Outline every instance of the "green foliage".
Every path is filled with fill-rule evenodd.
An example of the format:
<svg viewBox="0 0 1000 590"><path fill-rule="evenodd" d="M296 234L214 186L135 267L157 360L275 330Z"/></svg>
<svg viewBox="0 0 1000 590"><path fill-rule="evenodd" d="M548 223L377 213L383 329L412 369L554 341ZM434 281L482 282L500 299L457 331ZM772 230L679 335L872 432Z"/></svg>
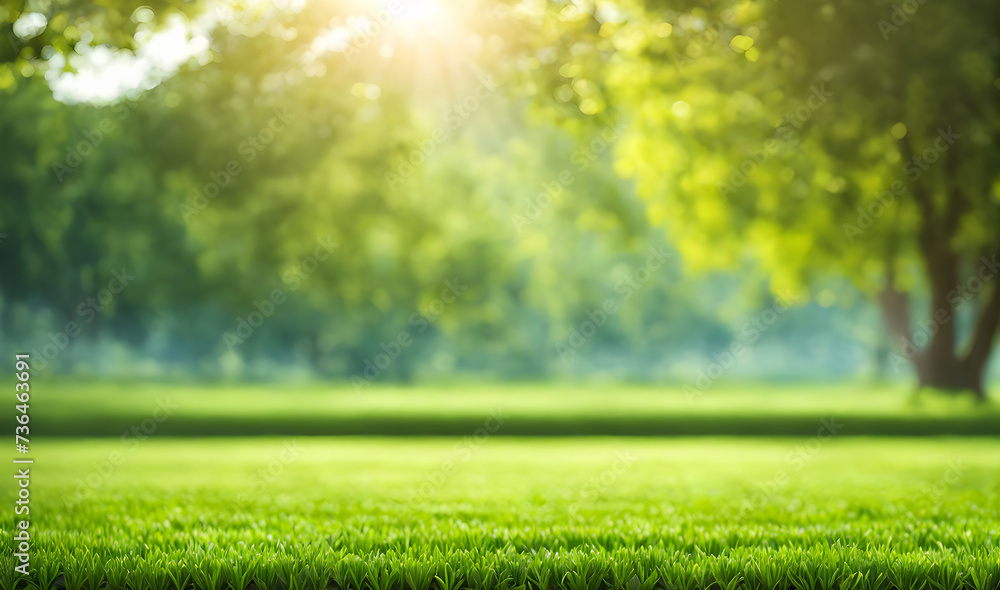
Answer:
<svg viewBox="0 0 1000 590"><path fill-rule="evenodd" d="M153 30L172 16L192 11L199 3L179 3L168 0L133 0L119 1L112 4L76 2L61 0L42 2L27 0L3 0L0 4L0 93L16 87L18 79L30 79L41 58L48 61L54 54L71 55L78 45L107 45L118 48L133 49L137 48L136 33L144 29ZM28 14L39 20L28 34L18 35L14 24ZM136 12L143 7L145 13Z"/></svg>
<svg viewBox="0 0 1000 590"><path fill-rule="evenodd" d="M800 333L837 328L836 348L852 348L851 370L871 348L883 357L889 348L870 326L871 309L847 291L848 282L870 295L932 292L933 309L949 318L928 348L945 375L974 374L968 383L921 374L922 385L977 388L1000 320L1000 289L989 287L956 304L953 295L998 250L998 143L996 11L984 0L924 6L898 24L893 2L598 2L447 2L439 35L393 23L362 48L318 49L373 8L363 2L168 2L100 4L3 0L0 14L0 89L3 93L0 230L10 248L0 260L0 328L9 339L63 329L115 269L128 268L139 278L86 326L87 348L123 347L167 372L175 368L212 374L266 373L269 362L339 379L358 375L433 302L445 279L471 286L457 302L421 332L421 342L378 377L402 381L461 371L533 377L602 370L595 358L619 367L635 361L641 378L664 377L660 368L689 354L709 355L727 344L733 316L767 303L761 269L773 293L815 294L818 305L848 307L799 324ZM203 56L104 105L74 105L55 102L48 84L92 45L106 45L125 57L173 18L212 38ZM564 359L565 343L608 299L619 299L650 250L670 241L681 255L643 285L574 359ZM288 297L278 314L250 338L234 337L238 322L277 289ZM307 277L299 274L321 238L339 244ZM898 302L895 342L909 337L909 304ZM720 270L729 278L681 281L683 270ZM93 360L67 352L54 366L67 371ZM16 36L15 23L29 14L45 26ZM473 97L477 108L455 119L454 105ZM812 338L800 334L788 346L795 351Z"/></svg>
<svg viewBox="0 0 1000 590"><path fill-rule="evenodd" d="M996 165L1000 153L988 138L997 135L996 76L998 55L994 12L983 2L965 2L961 8L924 4L901 25L891 2L788 3L743 1L698 5L682 2L621 2L614 11L567 8L547 16L550 27L537 32L533 40L559 56L539 69L537 78L545 87L543 109L562 88L572 87L566 106L548 109L554 116L573 121L612 112L629 122L616 154L616 170L636 180L653 222L667 226L689 265L702 268L733 268L753 259L771 274L775 288L799 289L832 273L847 276L870 293L881 288L886 265L898 267L901 289L911 290L927 279L916 261L926 261L919 234L928 227L948 232L948 215L960 215L952 245L966 267L999 246L984 226L997 224ZM928 164L911 160L932 146L949 125L962 138L951 140ZM857 221L897 180L905 186L868 224Z"/></svg>
<svg viewBox="0 0 1000 590"><path fill-rule="evenodd" d="M5 93L0 132L8 140L0 150L0 230L2 237L0 328L10 341L40 348L70 320L82 324L78 308L124 266L137 277L51 365L63 372L110 357L105 348L135 352L114 362L155 361L160 372L261 373L295 364L296 370L345 379L357 373L403 331L413 330L412 315L434 301L443 281L457 278L470 289L419 335L420 340L378 378L401 381L456 371L527 378L610 369L639 378L660 377L689 352L709 355L727 344L734 322L768 300L760 287L737 289L738 280L682 281L682 260L673 258L624 301L623 283L645 264L650 248L663 250L667 240L613 167L613 147L632 134L612 117L595 116L589 124L559 125L550 112L523 99L539 87L512 57L522 50L540 50L539 31L559 32L544 25L544 10L509 10L503 18L483 19L476 2L448 7L469 38L504 38L475 52L476 68L463 62L447 75L438 66L452 41L466 43L465 36L423 43L420 59L401 48L390 61L378 53L378 42L349 60L341 52L314 53L312 40L367 8L352 2L307 3L298 11L265 2L248 27L227 27L224 18L212 32L212 60L188 64L155 87L108 105L67 105L54 100L43 76L42 46L55 43L70 53L77 37L58 38L62 12L69 23L86 21L98 43L129 49L137 28L155 28L182 9L192 20L217 8L220 3L149 4L156 16L150 23L132 22L132 5L96 8L47 2L49 28L29 43L36 72ZM288 301L249 339L229 347L225 337L273 289L284 289ZM568 361L557 350L609 297L622 308ZM460 126L443 123L443 106L465 98L486 75L499 86ZM835 288L848 312L824 314L839 320L838 343L853 347L853 320L870 311ZM321 237L340 245L306 280L294 277ZM401 182L387 181L443 126L447 135ZM275 118L275 109L291 116L263 149L247 147ZM539 196L565 173L572 177L547 207L539 207ZM0 22L9 27L27 7L10 1ZM101 129L99 141L76 163L70 156ZM377 101L351 91L358 84L380 88ZM797 331L796 342L810 338L820 319ZM445 89L428 97L418 91L425 83ZM232 162L241 172L217 183ZM400 41L387 31L384 42Z"/></svg>

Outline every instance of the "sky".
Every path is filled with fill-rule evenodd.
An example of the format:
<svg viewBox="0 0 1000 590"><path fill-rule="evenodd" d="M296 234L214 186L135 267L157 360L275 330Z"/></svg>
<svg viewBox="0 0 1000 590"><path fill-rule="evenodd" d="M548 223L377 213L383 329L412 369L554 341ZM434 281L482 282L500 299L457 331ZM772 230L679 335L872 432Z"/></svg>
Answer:
<svg viewBox="0 0 1000 590"><path fill-rule="evenodd" d="M107 104L126 98L133 98L172 76L185 64L193 60L204 66L212 61L211 32L220 26L225 26L233 33L253 34L261 32L269 17L277 11L289 9L296 12L302 9L304 0L242 0L238 6L234 0L219 0L209 10L192 20L178 14L173 15L154 30L155 15L149 7L139 7L131 17L139 25L136 35L137 49L133 51L90 45L94 37L88 31L68 59L73 71L63 71L68 58L58 53L51 55L45 76L56 100L69 103ZM392 25L398 27L422 28L443 14L439 0L387 0L383 2L375 2L367 12L330 25L312 44L312 54L345 50L356 36L362 35L378 12L391 13ZM15 25L15 33L26 40L36 35L45 27L45 16L39 13L24 13ZM385 57L392 55L390 48L382 52Z"/></svg>

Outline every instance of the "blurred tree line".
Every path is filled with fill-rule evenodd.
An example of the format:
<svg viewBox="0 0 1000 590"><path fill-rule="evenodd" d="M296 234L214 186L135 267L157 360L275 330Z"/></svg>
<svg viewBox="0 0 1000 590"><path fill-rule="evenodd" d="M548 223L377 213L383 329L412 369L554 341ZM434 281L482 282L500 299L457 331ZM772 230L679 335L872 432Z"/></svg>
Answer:
<svg viewBox="0 0 1000 590"><path fill-rule="evenodd" d="M818 377L878 370L890 349L852 269L838 268L835 248L798 280L812 249L804 239L819 232L779 217L745 235L739 223L759 212L738 208L728 221L714 197L700 197L698 191L718 191L702 168L718 171L725 134L751 140L762 133L755 111L717 104L707 130L682 126L694 99L679 100L688 78L652 71L694 67L703 102L712 100L711 81L733 69L732 55L751 63L749 46L703 42L713 57L680 66L642 44L715 21L693 8L604 3L450 5L431 22L390 3L342 2L283 3L121 4L114 7L3 0L0 33L8 40L0 55L0 195L0 324L5 348L35 350L57 370L266 375L291 371L340 379L399 380L454 374L515 378L603 374L629 378L689 379L756 329L754 364L733 370ZM55 100L51 86L62 76L75 76L87 47L106 45L123 55L140 55L140 42L173 17L206 29L209 45L178 68L111 101ZM771 307L782 288L792 289L795 309L779 321L748 328L758 312ZM791 161L758 178L798 190ZM791 237L761 263L751 246ZM764 16L743 14L719 27L748 29ZM824 187L848 181L823 171ZM656 199L664 193L677 196L671 208ZM753 86L738 69L730 82Z"/></svg>

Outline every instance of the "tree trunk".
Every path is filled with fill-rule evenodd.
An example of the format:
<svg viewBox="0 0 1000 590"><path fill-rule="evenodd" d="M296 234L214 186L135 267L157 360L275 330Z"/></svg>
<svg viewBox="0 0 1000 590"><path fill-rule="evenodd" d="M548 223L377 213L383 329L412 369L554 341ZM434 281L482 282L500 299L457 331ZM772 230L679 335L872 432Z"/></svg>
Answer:
<svg viewBox="0 0 1000 590"><path fill-rule="evenodd" d="M914 364L918 375L918 388L931 388L951 392L971 391L978 400L985 400L985 391L983 377L983 367L977 369L964 358L960 358L953 354L944 356L931 357L926 351L916 357Z"/></svg>
<svg viewBox="0 0 1000 590"><path fill-rule="evenodd" d="M927 387L949 391L971 391L980 400L985 400L984 374L1000 319L1000 278L995 277L976 319L973 334L964 352L960 352L957 340L955 294L960 285L959 269L963 260L954 249L955 239L958 235L962 216L970 212L968 201L960 190L959 155L955 149L945 152L945 177L952 181L943 203L935 203L934 195L924 186L913 181L910 188L922 222L916 236L916 247L922 258L931 296L930 318L918 322L916 331L911 327L909 297L897 290L894 277L896 251L895 242L891 242L886 257L885 284L878 298L886 328L902 353L913 365L921 388ZM996 267L995 258L1000 252L995 244L981 260L974 261L979 269ZM910 136L900 139L900 145L904 158L912 161L913 153ZM903 362L897 355L890 358L895 369ZM992 263L986 256L994 255Z"/></svg>
<svg viewBox="0 0 1000 590"><path fill-rule="evenodd" d="M956 345L955 312L954 304L948 301L948 296L957 281L957 274L952 268L935 274L935 265L932 261L928 266L932 295L930 319L919 322L916 332L911 327L909 296L895 289L894 274L890 265L886 273L885 284L879 296L879 303L886 329L893 340L899 353L892 353L891 366L896 369L908 359L916 374L919 388L931 388L953 392L970 391L980 400L986 400L984 374L1000 321L1000 286L994 284L977 317L973 334L964 353L959 352Z"/></svg>
<svg viewBox="0 0 1000 590"><path fill-rule="evenodd" d="M977 317L973 333L971 337L968 351L963 359L966 365L966 371L976 376L979 385L977 391L980 399L985 399L985 391L983 383L984 375L1000 322L1000 277L993 277L994 284L989 296Z"/></svg>

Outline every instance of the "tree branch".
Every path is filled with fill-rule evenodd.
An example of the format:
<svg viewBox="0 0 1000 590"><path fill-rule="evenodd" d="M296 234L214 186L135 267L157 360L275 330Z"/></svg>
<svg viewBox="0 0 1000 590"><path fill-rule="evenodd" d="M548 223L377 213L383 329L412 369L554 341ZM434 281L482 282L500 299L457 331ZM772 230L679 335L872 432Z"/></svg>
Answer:
<svg viewBox="0 0 1000 590"><path fill-rule="evenodd" d="M878 301L882 314L885 327L890 336L895 339L909 339L911 335L910 314L910 302L908 294L897 290L895 284L895 262L890 258L886 263L884 284L878 295Z"/></svg>
<svg viewBox="0 0 1000 590"><path fill-rule="evenodd" d="M915 181L910 183L912 193L923 218L929 221L933 216L933 206L930 195ZM899 139L899 143L903 156L906 161L913 161L914 154L909 134L903 137L905 138Z"/></svg>

